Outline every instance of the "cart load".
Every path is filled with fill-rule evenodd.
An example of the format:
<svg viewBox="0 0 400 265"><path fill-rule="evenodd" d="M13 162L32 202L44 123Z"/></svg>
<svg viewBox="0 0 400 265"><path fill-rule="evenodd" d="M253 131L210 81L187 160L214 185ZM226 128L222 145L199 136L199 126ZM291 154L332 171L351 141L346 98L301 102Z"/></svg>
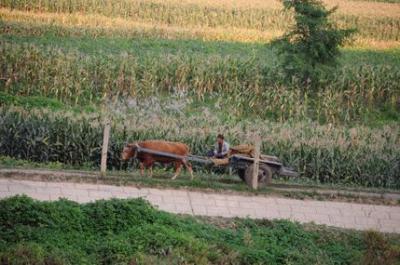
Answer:
<svg viewBox="0 0 400 265"><path fill-rule="evenodd" d="M217 159L219 158L211 158L212 163L213 162L215 166L220 166L229 165L229 158L235 155L239 155L245 157L254 158L255 152L255 148L253 145L247 144L241 144L230 148L230 150L227 158ZM260 159L263 160L267 160L272 161L279 162L279 159L275 156L260 154Z"/></svg>
<svg viewBox="0 0 400 265"><path fill-rule="evenodd" d="M247 185L251 186L254 168L254 160L255 149L253 145L245 144L241 144L230 148L230 151L228 157L223 159L213 158L210 159L214 166L223 166L230 167L236 171L239 176ZM258 182L262 187L271 183L273 174L277 174L283 176L295 177L299 174L292 169L284 166L283 167L283 163L275 156L260 154L259 161Z"/></svg>

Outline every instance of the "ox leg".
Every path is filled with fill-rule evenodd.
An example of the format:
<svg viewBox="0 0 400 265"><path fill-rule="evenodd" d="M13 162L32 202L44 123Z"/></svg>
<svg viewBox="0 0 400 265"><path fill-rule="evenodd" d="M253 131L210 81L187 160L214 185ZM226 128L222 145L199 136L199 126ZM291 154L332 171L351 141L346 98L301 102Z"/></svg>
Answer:
<svg viewBox="0 0 400 265"><path fill-rule="evenodd" d="M140 162L139 166L140 168L140 173L143 178L144 173L144 169L145 169L143 162Z"/></svg>
<svg viewBox="0 0 400 265"><path fill-rule="evenodd" d="M191 179L192 181L194 177L193 175L193 171L192 167L190 163L186 161L183 162L186 168L189 172L191 177Z"/></svg>
<svg viewBox="0 0 400 265"><path fill-rule="evenodd" d="M178 175L179 175L181 170L182 164L181 162L175 162L175 173L173 177L172 176L172 180L176 179Z"/></svg>
<svg viewBox="0 0 400 265"><path fill-rule="evenodd" d="M153 173L153 169L152 169L154 164L154 160L152 159L148 159L145 163L146 170L147 169L149 170L149 174L148 177L151 178L152 178Z"/></svg>

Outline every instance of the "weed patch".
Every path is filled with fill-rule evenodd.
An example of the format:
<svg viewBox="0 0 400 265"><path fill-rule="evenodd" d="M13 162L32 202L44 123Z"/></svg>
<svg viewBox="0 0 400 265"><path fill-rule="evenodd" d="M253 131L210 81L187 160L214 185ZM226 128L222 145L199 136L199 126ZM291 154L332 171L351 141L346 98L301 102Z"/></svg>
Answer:
<svg viewBox="0 0 400 265"><path fill-rule="evenodd" d="M349 264L360 259L367 249L362 233L349 231L335 230L320 227L314 228L306 228L298 224L287 221L258 221L243 219L235 219L224 222L231 224L222 226L207 220L175 215L156 210L146 202L140 199L99 201L82 205L65 200L53 202L39 202L24 196L18 196L0 200L0 264L20 264L28 260L36 264L151 264L155 262L181 264L322 264ZM389 248L396 248L400 238L389 238L379 235Z"/></svg>

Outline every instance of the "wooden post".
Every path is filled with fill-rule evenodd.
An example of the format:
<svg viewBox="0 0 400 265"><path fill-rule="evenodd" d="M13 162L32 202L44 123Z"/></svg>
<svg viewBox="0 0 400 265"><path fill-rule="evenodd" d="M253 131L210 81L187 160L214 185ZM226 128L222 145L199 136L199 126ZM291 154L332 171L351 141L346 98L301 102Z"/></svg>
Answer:
<svg viewBox="0 0 400 265"><path fill-rule="evenodd" d="M110 119L107 118L106 121L103 134L103 140L101 158L101 176L105 176L106 175L107 163L107 156L109 140L111 125Z"/></svg>
<svg viewBox="0 0 400 265"><path fill-rule="evenodd" d="M261 139L260 137L257 133L254 138L254 148L255 146L254 153L254 159L253 170L252 183L252 187L253 189L257 189L258 187L258 182L259 164L260 157Z"/></svg>

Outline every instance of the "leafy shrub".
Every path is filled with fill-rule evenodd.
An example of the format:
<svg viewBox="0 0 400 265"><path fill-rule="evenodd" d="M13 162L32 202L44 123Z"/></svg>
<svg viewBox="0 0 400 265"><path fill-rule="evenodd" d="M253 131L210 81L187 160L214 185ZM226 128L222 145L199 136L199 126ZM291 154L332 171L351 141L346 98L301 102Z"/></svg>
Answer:
<svg viewBox="0 0 400 265"><path fill-rule="evenodd" d="M0 200L0 264L24 264L29 261L33 264L151 264L155 262L161 264L297 264L347 264L359 260L366 248L361 234L357 232L342 232L325 228L315 229L305 229L301 225L287 221L226 220L229 225L222 228L192 217L182 217L156 210L143 200L139 199L101 201L81 205L64 200L52 202L39 202L24 196L18 196ZM398 244L400 238L387 241L390 246ZM20 233L19 228L25 226L31 233ZM376 258L373 252L371 258ZM71 215L73 220L68 220Z"/></svg>
<svg viewBox="0 0 400 265"><path fill-rule="evenodd" d="M286 10L294 10L295 25L282 37L274 41L272 45L277 48L281 58L281 66L289 80L299 78L301 83L306 84L310 83L315 87L321 77L319 73L323 68L335 65L337 58L340 53L339 49L350 36L354 30L344 29L338 29L329 19L336 9L326 10L322 2L317 0L297 0L299 1L284 0L283 3ZM324 71L333 71L329 68Z"/></svg>
<svg viewBox="0 0 400 265"><path fill-rule="evenodd" d="M32 265L62 265L67 264L59 257L52 253L47 253L40 244L32 243L19 243L0 254L0 265L23 265L27 264Z"/></svg>
<svg viewBox="0 0 400 265"><path fill-rule="evenodd" d="M132 227L147 223L152 223L156 217L154 211L150 205L141 200L136 200L132 201L128 204L123 204L118 200L111 200L107 201L97 201L85 209L85 215L87 215L90 220L97 220L95 226L91 227L91 223L87 223L87 227L94 229L98 233L107 233L111 231L116 232L122 232Z"/></svg>
<svg viewBox="0 0 400 265"><path fill-rule="evenodd" d="M389 241L380 234L373 231L369 231L364 234L364 241L367 247L365 251L362 259L360 264L369 265L377 265L381 264L394 265L399 263L400 257L400 246L392 246Z"/></svg>

